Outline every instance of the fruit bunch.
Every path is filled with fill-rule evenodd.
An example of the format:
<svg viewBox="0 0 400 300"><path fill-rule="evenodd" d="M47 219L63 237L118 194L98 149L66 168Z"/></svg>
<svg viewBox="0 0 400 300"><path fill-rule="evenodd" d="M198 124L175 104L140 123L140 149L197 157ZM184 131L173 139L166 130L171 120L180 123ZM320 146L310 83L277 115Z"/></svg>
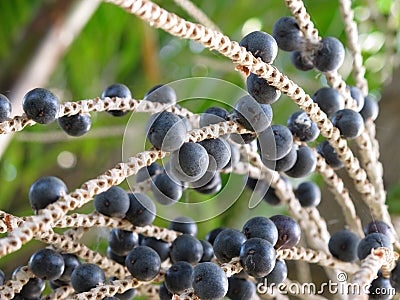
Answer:
<svg viewBox="0 0 400 300"><path fill-rule="evenodd" d="M30 187L29 200L34 216L19 217L4 212L0 222L0 231L9 234L0 239L0 257L16 251L32 239L47 243L49 247L35 251L26 264L18 267L7 281L4 273L0 272L0 299L131 299L137 295L167 299L219 299L225 297L232 299L253 299L262 286L270 287L264 296L273 299L284 297L275 286L289 283L286 261L295 260L319 264L333 282L343 282L338 275L347 272L350 283L368 287L369 299L390 299L393 294L381 295L383 289L400 291L400 268L397 264L399 240L387 210L374 131L374 121L378 115L378 103L369 95L364 81L358 81L356 86L347 86L337 71L344 61L344 46L334 37L320 38L301 1L285 1L295 16L279 18L270 33L253 31L237 43L215 30L185 21L149 1L109 0L151 24L181 38L189 38L228 57L237 65L236 69L246 75L247 94L237 100L231 111L217 106L210 107L200 114L195 114L177 104L177 92L169 85L158 85L150 89L141 100L132 99L132 92L124 84L113 84L106 88L98 98L62 104L52 92L41 87L27 92L23 100L24 115L11 118L11 102L0 94L0 133L5 134L22 130L27 126L57 122L66 134L77 137L86 134L91 128L91 112L106 111L117 118L131 111L151 113L145 127L147 140L151 148L130 158L73 191L60 178L48 176L37 179ZM240 229L220 227L211 230L203 240L197 237L197 223L185 215L171 220L168 229L153 225L159 207L173 206L180 202L185 189L192 189L201 194L216 195L224 188L221 176L224 172L243 175L247 189L270 205L286 205L291 216L278 214L268 218L259 215L246 221ZM321 87L311 96L272 65L279 49L291 52L292 63L298 70L305 71L315 68L326 76L329 87ZM317 208L321 200L321 192L318 185L306 178L314 172L321 174L342 208L348 228L330 234ZM342 168L346 170L363 200L371 209L373 220L363 228L350 195L336 171ZM92 227L109 227L107 252L102 254L87 247L80 239ZM288 117L287 124L273 124L273 105L284 93L301 109ZM70 213L93 200L94 210L91 214ZM118 186L128 177L135 175L136 182L128 191ZM352 140L360 147L360 157L356 157L347 144ZM301 237L307 240L309 248L299 247ZM292 186L293 178L303 180L296 188ZM43 295L46 284L53 290L50 294ZM56 233L55 228L69 228L61 233ZM168 156L170 161L162 164L161 159ZM354 56L360 55L355 46ZM353 299L366 295L352 295Z"/></svg>

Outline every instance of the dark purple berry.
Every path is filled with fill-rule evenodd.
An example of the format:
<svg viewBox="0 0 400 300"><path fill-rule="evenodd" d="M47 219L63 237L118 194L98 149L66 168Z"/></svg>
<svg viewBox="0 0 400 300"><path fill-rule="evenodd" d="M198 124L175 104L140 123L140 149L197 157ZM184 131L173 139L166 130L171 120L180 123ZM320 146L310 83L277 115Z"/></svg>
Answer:
<svg viewBox="0 0 400 300"><path fill-rule="evenodd" d="M255 31L246 35L240 42L240 46L245 47L247 51L249 51L257 58L261 58L264 62L268 63L272 63L277 56L278 48L277 44L275 40L272 36L265 32L259 31Z"/></svg>
<svg viewBox="0 0 400 300"><path fill-rule="evenodd" d="M317 103L321 110L330 117L331 115L339 110L341 110L345 108L345 103L344 99L341 95L336 89L328 87L323 87L316 91L312 98L315 103Z"/></svg>
<svg viewBox="0 0 400 300"><path fill-rule="evenodd" d="M36 213L38 210L46 208L50 204L56 202L60 197L65 196L68 192L67 186L65 184L62 180L56 177L52 176L46 176L40 178L34 182L30 188L29 193L29 201L32 208Z"/></svg>
<svg viewBox="0 0 400 300"><path fill-rule="evenodd" d="M343 164L339 158L335 148L334 149L326 139L325 141L323 141L319 144L318 145L316 149L319 154L324 158L325 158L326 163L331 167L336 170L342 168Z"/></svg>
<svg viewBox="0 0 400 300"><path fill-rule="evenodd" d="M328 37L321 39L314 54L314 65L319 71L324 72L334 71L338 69L342 65L344 60L345 52L343 45L339 40L333 37Z"/></svg>
<svg viewBox="0 0 400 300"><path fill-rule="evenodd" d="M317 184L314 184L316 183L309 181L307 181L300 184L295 191L295 195L296 197L299 201L302 207L314 207L318 205L320 203L321 199L321 191Z"/></svg>
<svg viewBox="0 0 400 300"><path fill-rule="evenodd" d="M30 270L34 273L36 277L46 280L54 280L59 278L63 273L65 267L63 257L57 252L51 249L46 248L36 251L30 258L29 262L29 266Z"/></svg>
<svg viewBox="0 0 400 300"><path fill-rule="evenodd" d="M125 190L117 186L113 186L104 192L99 194L94 197L94 206L96 211L104 215L111 217L120 218L124 218L129 208L130 204L129 196Z"/></svg>
<svg viewBox="0 0 400 300"><path fill-rule="evenodd" d="M301 50L304 43L304 39L302 35L299 27L295 18L290 16L280 17L275 23L272 30L272 35L275 39L279 48L285 51L290 51Z"/></svg>
<svg viewBox="0 0 400 300"><path fill-rule="evenodd" d="M5 95L1 94L0 95L0 122L4 122L5 121L10 117L12 109L11 103L10 101Z"/></svg>
<svg viewBox="0 0 400 300"><path fill-rule="evenodd" d="M128 193L129 201L129 208L126 213L125 218L135 226L143 226L150 225L154 221L156 213L156 208L154 203L147 195L140 193Z"/></svg>
<svg viewBox="0 0 400 300"><path fill-rule="evenodd" d="M157 102L167 104L172 104L172 105L176 103L177 97L175 90L171 87L172 86L167 85L160 84L153 87L148 91L145 94L143 99L149 101L153 102Z"/></svg>
<svg viewBox="0 0 400 300"><path fill-rule="evenodd" d="M301 229L298 223L292 218L288 216L282 215L275 215L270 218L274 223L278 231L278 242L274 245L276 249L281 249L290 248L296 246L300 240L301 234ZM263 276L258 276L261 277Z"/></svg>
<svg viewBox="0 0 400 300"><path fill-rule="evenodd" d="M381 233L371 233L368 235L359 242L357 251L358 257L361 260L365 259L367 256L371 254L372 249L374 249L382 247L386 247L392 250L393 248L392 242L390 238L386 235Z"/></svg>
<svg viewBox="0 0 400 300"><path fill-rule="evenodd" d="M58 118L58 123L62 130L68 135L77 137L85 134L90 130L91 126L91 118L89 114L76 114L78 115L66 116L65 116Z"/></svg>
<svg viewBox="0 0 400 300"><path fill-rule="evenodd" d="M95 287L105 283L106 278L104 272L101 268L94 264L89 263L85 263L80 265L75 268L71 275L71 284L74 289L76 293L86 292Z"/></svg>
<svg viewBox="0 0 400 300"><path fill-rule="evenodd" d="M352 232L348 230L342 230L336 232L332 234L328 244L329 251L334 257L342 261L349 262L355 261L358 257L357 256L357 250L360 239L357 235Z"/></svg>
<svg viewBox="0 0 400 300"><path fill-rule="evenodd" d="M239 256L241 246L246 240L246 236L241 232L235 229L225 229L218 234L214 241L213 245L214 253L217 258L220 262L225 263L229 262L233 258Z"/></svg>
<svg viewBox="0 0 400 300"><path fill-rule="evenodd" d="M316 157L314 152L310 147L306 146L300 146L297 151L297 158L295 163L291 169L285 172L288 176L295 178L298 178L307 176L313 172L315 172L314 171L316 167Z"/></svg>
<svg viewBox="0 0 400 300"><path fill-rule="evenodd" d="M184 261L194 264L198 263L200 261L203 254L203 248L201 242L197 239L191 235L187 234L182 234L175 239L171 246L170 251L170 257L173 262Z"/></svg>
<svg viewBox="0 0 400 300"><path fill-rule="evenodd" d="M222 269L217 265L211 262L203 262L194 267L193 276L193 280L192 284L195 294L201 299L207 299L214 300L223 298L226 294L228 290L228 279L226 275Z"/></svg>
<svg viewBox="0 0 400 300"><path fill-rule="evenodd" d="M306 112L302 111L297 111L290 116L287 122L287 126L294 136L295 136L301 141L305 142L309 142L313 141L318 137L320 132L316 123L311 121Z"/></svg>
<svg viewBox="0 0 400 300"><path fill-rule="evenodd" d="M197 226L194 220L191 218L185 216L181 216L176 218L175 218L171 221L169 225L169 229L177 231L183 233L190 234L196 237L197 233Z"/></svg>
<svg viewBox="0 0 400 300"><path fill-rule="evenodd" d="M258 77L256 74L251 73L247 78L247 90L252 97L259 103L264 104L271 104L275 102L280 98L281 92L271 85L263 78Z"/></svg>
<svg viewBox="0 0 400 300"><path fill-rule="evenodd" d="M40 88L36 88L28 92L24 97L22 105L24 111L28 118L29 118L40 124L46 124L51 123L55 121L60 108L59 100L53 93L46 89Z"/></svg>
<svg viewBox="0 0 400 300"><path fill-rule="evenodd" d="M129 252L126 258L125 264L132 276L142 281L147 281L151 280L157 276L160 270L161 266L161 260L157 252L149 247L145 246L137 246Z"/></svg>
<svg viewBox="0 0 400 300"><path fill-rule="evenodd" d="M300 51L292 51L290 57L291 61L295 68L296 68L302 71L308 71L313 69L315 67L314 66L310 58L302 52Z"/></svg>
<svg viewBox="0 0 400 300"><path fill-rule="evenodd" d="M354 139L359 136L362 132L364 128L364 123L363 119L361 115L355 111L350 109L343 109L338 111L331 116L331 121L333 125L339 129L341 135L345 138L350 139Z"/></svg>
<svg viewBox="0 0 400 300"><path fill-rule="evenodd" d="M267 240L255 237L247 240L248 241L244 242L240 250L240 261L243 268L250 276L257 277L263 277L269 274L273 269L275 265L276 257L276 253L274 248L272 244L267 241Z"/></svg>

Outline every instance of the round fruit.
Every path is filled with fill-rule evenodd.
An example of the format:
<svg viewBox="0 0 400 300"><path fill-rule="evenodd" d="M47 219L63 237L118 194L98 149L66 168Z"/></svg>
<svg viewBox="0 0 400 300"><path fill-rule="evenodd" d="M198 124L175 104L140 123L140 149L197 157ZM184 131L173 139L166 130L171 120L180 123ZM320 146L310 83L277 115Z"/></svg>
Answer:
<svg viewBox="0 0 400 300"><path fill-rule="evenodd" d="M271 123L272 119L273 113L271 106L267 104L261 104L255 101L251 96L247 95L239 99L236 104L233 114L237 119L237 121L241 124L248 130L258 133L266 130Z"/></svg>
<svg viewBox="0 0 400 300"><path fill-rule="evenodd" d="M121 256L126 256L134 247L138 245L138 238L137 234L136 234L131 231L129 231L117 228L113 228L110 233L108 238L108 242L109 246L114 253Z"/></svg>
<svg viewBox="0 0 400 300"><path fill-rule="evenodd" d="M173 264L171 266L168 270L165 275L165 285L170 292L174 294L179 294L183 293L187 289L192 288L193 274L193 269L192 265L184 261L180 261Z"/></svg>
<svg viewBox="0 0 400 300"><path fill-rule="evenodd" d="M364 229L365 236L371 233L381 233L385 235L390 238L390 239L393 243L395 240L395 238L391 228L385 222L378 220L374 220L369 223L368 223Z"/></svg>
<svg viewBox="0 0 400 300"><path fill-rule="evenodd" d="M340 160L336 151L330 144L326 139L325 141L323 141L319 144L318 145L316 149L319 154L323 157L324 157L327 164L331 167L336 170L342 168L343 164Z"/></svg>
<svg viewBox="0 0 400 300"><path fill-rule="evenodd" d="M361 116L363 117L364 121L370 120L375 121L378 116L379 112L379 108L377 100L371 95L369 95L364 98L364 105L360 112Z"/></svg>
<svg viewBox="0 0 400 300"><path fill-rule="evenodd" d="M259 149L263 158L269 160L277 160L282 158L288 154L291 151L293 143L293 137L291 131L285 126L277 124L279 125L273 125L266 130L260 133L258 137Z"/></svg>
<svg viewBox="0 0 400 300"><path fill-rule="evenodd" d="M177 202L182 196L182 186L174 180L166 173L162 173L155 176L151 185L151 190L153 194L154 199L158 202L163 205L171 205Z"/></svg>
<svg viewBox="0 0 400 300"><path fill-rule="evenodd" d="M350 139L354 139L359 136L362 132L364 128L364 123L363 119L361 115L355 111L350 109L343 109L334 113L331 117L331 121L334 126L338 128L341 134L345 138Z"/></svg>
<svg viewBox="0 0 400 300"><path fill-rule="evenodd" d="M319 71L324 72L334 71L338 69L342 65L344 60L345 52L343 45L339 40L333 37L327 37L322 39L321 39L317 48L314 55L314 65Z"/></svg>
<svg viewBox="0 0 400 300"><path fill-rule="evenodd" d="M295 18L290 16L280 17L275 23L272 30L272 35L275 39L279 48L285 51L291 51L300 50L303 48L304 40L299 27Z"/></svg>
<svg viewBox="0 0 400 300"><path fill-rule="evenodd" d="M151 144L155 147L164 151L171 152L177 150L181 147L184 142L186 135L186 125L179 116L169 112L165 111L151 115L146 124L147 137Z"/></svg>
<svg viewBox="0 0 400 300"><path fill-rule="evenodd" d="M201 178L206 172L208 167L209 161L209 157L207 152L205 148L199 143L185 142L179 149L175 151L171 154L170 163L171 169L170 167L171 174L174 178L180 181L191 182L195 181Z"/></svg>
<svg viewBox="0 0 400 300"><path fill-rule="evenodd" d="M226 297L233 300L248 300L253 298L256 292L256 288L254 283L249 280L234 277L230 277L229 279L228 277L228 291Z"/></svg>
<svg viewBox="0 0 400 300"><path fill-rule="evenodd" d="M94 206L96 211L104 215L111 217L120 218L124 218L129 208L130 204L129 196L125 190L117 186L113 186L104 192L99 194L94 197Z"/></svg>
<svg viewBox="0 0 400 300"><path fill-rule="evenodd" d="M152 224L155 218L156 214L156 208L154 203L147 195L140 193L128 193L129 201L129 208L126 213L125 218L135 226L144 226Z"/></svg>
<svg viewBox="0 0 400 300"><path fill-rule="evenodd" d="M290 57L291 61L295 68L296 68L302 71L308 71L313 69L315 67L314 66L310 58L301 51L292 51Z"/></svg>
<svg viewBox="0 0 400 300"><path fill-rule="evenodd" d="M287 126L294 136L295 136L301 141L305 142L309 142L313 141L318 137L320 132L316 123L311 121L306 112L302 111L297 111L290 116L287 122Z"/></svg>
<svg viewBox="0 0 400 300"><path fill-rule="evenodd" d="M59 278L63 274L65 266L63 257L57 252L51 249L44 248L38 251L33 254L30 258L29 262L29 266L30 270L34 273L36 277L46 280L54 280Z"/></svg>
<svg viewBox="0 0 400 300"><path fill-rule="evenodd" d="M203 262L194 267L193 276L193 280L192 285L195 293L200 299L204 299L215 300L223 298L226 294L228 290L228 279L226 275L222 269L217 265L211 262Z"/></svg>
<svg viewBox="0 0 400 300"><path fill-rule="evenodd" d="M75 268L71 275L71 284L75 291L75 292L79 293L86 292L95 287L99 285L104 284L106 279L104 272L101 268L94 264L89 263L85 263L80 265Z"/></svg>
<svg viewBox="0 0 400 300"><path fill-rule="evenodd" d="M269 274L273 269L275 265L276 257L276 253L274 248L272 244L267 241L267 240L255 237L247 240L242 246L240 250L240 261L243 268L245 272L254 277L263 277Z"/></svg>
<svg viewBox="0 0 400 300"><path fill-rule="evenodd" d="M29 193L29 201L32 208L35 212L46 207L50 204L56 202L60 197L65 196L68 192L67 186L65 184L62 180L56 177L52 176L46 176L40 178L33 183L30 188Z"/></svg>
<svg viewBox="0 0 400 300"><path fill-rule="evenodd" d="M136 183L139 183L147 180L162 172L164 170L163 169L158 163L154 162L148 166L146 166L140 169L139 170L136 175Z"/></svg>
<svg viewBox="0 0 400 300"><path fill-rule="evenodd" d="M328 87L323 87L316 91L312 98L315 103L317 103L321 110L326 113L329 117L334 113L337 111L345 108L345 103L344 99L341 95L336 89Z"/></svg>
<svg viewBox="0 0 400 300"><path fill-rule="evenodd" d="M374 249L381 247L386 247L392 250L393 246L389 237L384 234L380 233L371 233L361 240L358 245L357 254L359 259L362 260L366 258L367 256L371 254L371 250Z"/></svg>
<svg viewBox="0 0 400 300"><path fill-rule="evenodd" d="M199 126L202 127L208 126L212 124L215 124L226 121L228 118L228 113L224 108L218 107L210 107L200 114Z"/></svg>
<svg viewBox="0 0 400 300"><path fill-rule="evenodd" d="M259 31L255 31L246 35L240 42L240 46L245 47L247 51L250 51L255 57L260 58L267 63L272 63L277 56L278 48L277 44L275 40L272 36L265 32Z"/></svg>
<svg viewBox="0 0 400 300"><path fill-rule="evenodd" d="M203 248L203 254L201 259L200 262L207 262L212 260L214 256L214 252L213 247L208 241L204 240L200 240L201 243Z"/></svg>
<svg viewBox="0 0 400 300"><path fill-rule="evenodd" d="M242 231L245 235L247 239L255 237L262 238L270 242L274 246L278 239L278 231L274 223L270 219L263 217L253 217L244 224Z"/></svg>
<svg viewBox="0 0 400 300"><path fill-rule="evenodd" d="M91 118L89 114L76 114L78 115L66 116L65 116L58 118L58 123L62 130L68 135L77 137L85 134L90 130L92 122L91 123Z"/></svg>
<svg viewBox="0 0 400 300"><path fill-rule="evenodd" d="M153 87L148 91L146 93L143 100L151 101L152 102L156 102L173 105L176 104L177 96L175 91L171 86L167 85L160 84Z"/></svg>
<svg viewBox="0 0 400 300"><path fill-rule="evenodd" d="M169 225L169 229L188 234L195 236L197 235L197 226L194 220L191 218L185 216L182 216L175 218L171 221Z"/></svg>
<svg viewBox="0 0 400 300"><path fill-rule="evenodd" d="M220 262L225 263L229 262L233 258L239 256L241 246L246 240L246 236L238 230L234 229L225 229L218 234L214 241L213 245L214 253L217 258Z"/></svg>
<svg viewBox="0 0 400 300"><path fill-rule="evenodd" d="M231 148L228 143L225 140L218 138L214 139L207 139L200 142L198 143L204 147L208 154L214 158L216 165L216 170L220 170L227 165L230 159L231 155Z"/></svg>
<svg viewBox="0 0 400 300"><path fill-rule="evenodd" d="M27 117L40 124L46 124L51 123L55 121L60 108L59 100L53 93L46 89L40 88L36 88L28 92L24 97L22 105L25 113Z"/></svg>
<svg viewBox="0 0 400 300"><path fill-rule="evenodd" d="M157 252L149 247L145 246L137 246L129 252L126 258L125 264L132 276L142 281L147 281L151 280L157 276L160 270L161 266L161 260Z"/></svg>
<svg viewBox="0 0 400 300"><path fill-rule="evenodd" d="M170 247L169 243L166 242L160 239L158 239L154 237L144 237L144 238L141 243L142 246L147 246L151 248L157 252L162 262L169 258Z"/></svg>
<svg viewBox="0 0 400 300"><path fill-rule="evenodd" d="M334 257L342 261L349 262L355 261L358 257L357 256L357 250L360 239L357 235L352 232L348 230L342 230L336 232L332 234L328 244L329 251Z"/></svg>
<svg viewBox="0 0 400 300"><path fill-rule="evenodd" d="M297 145L293 145L289 153L282 158L277 160L269 160L262 157L262 161L265 166L270 169L273 170L280 172L285 172L289 170L293 167L297 160L297 149L298 149Z"/></svg>
<svg viewBox="0 0 400 300"><path fill-rule="evenodd" d="M282 215L275 215L270 218L274 223L278 231L278 240L275 245L275 249L281 249L290 248L296 246L300 240L301 234L301 229L298 223L292 218L288 216ZM263 276L258 276L261 277Z"/></svg>
<svg viewBox="0 0 400 300"><path fill-rule="evenodd" d="M316 162L316 157L314 152L310 147L306 146L300 146L297 151L297 158L295 163L291 169L285 172L288 176L295 178L298 178L307 176L313 172L315 170L317 161Z"/></svg>
<svg viewBox="0 0 400 300"><path fill-rule="evenodd" d="M307 181L300 184L295 191L295 195L299 201L302 207L314 207L318 205L320 203L321 199L321 191L317 184L314 184L316 183L309 181Z"/></svg>
<svg viewBox="0 0 400 300"><path fill-rule="evenodd" d="M74 254L66 253L61 254L61 255L64 261L64 271L58 280L65 282L69 282L71 277L71 275L74 269L81 264L78 257Z"/></svg>
<svg viewBox="0 0 400 300"><path fill-rule="evenodd" d="M247 90L252 97L259 103L264 104L271 104L275 102L280 98L281 92L274 87L268 84L268 82L263 78L258 77L256 74L251 73L247 78Z"/></svg>
<svg viewBox="0 0 400 300"><path fill-rule="evenodd" d="M182 234L175 239L171 246L170 251L170 257L173 262L184 261L194 264L198 263L201 259L203 254L203 249L202 245L198 239L189 234Z"/></svg>
<svg viewBox="0 0 400 300"><path fill-rule="evenodd" d="M10 101L5 95L1 94L0 95L0 122L2 122L6 121L10 117L12 109L11 103Z"/></svg>

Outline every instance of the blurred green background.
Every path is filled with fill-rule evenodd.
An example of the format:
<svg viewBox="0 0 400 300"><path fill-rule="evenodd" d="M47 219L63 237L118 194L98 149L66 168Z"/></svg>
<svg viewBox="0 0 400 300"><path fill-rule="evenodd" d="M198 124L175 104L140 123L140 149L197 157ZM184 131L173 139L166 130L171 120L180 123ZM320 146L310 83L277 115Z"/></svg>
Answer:
<svg viewBox="0 0 400 300"><path fill-rule="evenodd" d="M10 97L14 104L14 112L20 108L21 96L29 90L15 91L23 85L17 85L35 62L50 75L41 75L41 68L36 69L32 78L43 76L41 86L49 88L57 94L63 102L94 98L100 95L104 88L113 83L123 83L131 89L134 98L141 99L147 90L156 84L200 76L219 78L245 88L243 80L229 60L190 41L177 39L160 30L153 29L136 17L110 4L100 4L92 14L83 1L61 0L1 0L0 5L0 92ZM115 118L106 113L92 114L92 131L80 138L68 138L55 124L34 126L14 135L10 141L1 141L4 150L0 162L0 209L19 216L32 214L28 200L29 187L38 177L52 175L62 178L71 191L122 160L123 133L131 115ZM282 16L290 14L283 1L274 0L268 1L195 0L196 4L233 40L239 41L244 35L254 30L263 30L271 34L273 23ZM387 50L384 46L385 37L392 33L381 25L391 10L392 0L378 0L370 10L369 1L353 1L357 20L361 23L360 34L371 92L379 97L392 67L386 64ZM286 210L282 207L271 207L262 202L254 211L247 208L249 192L245 191L228 211L209 221L199 224L199 237L203 238L208 231L220 225L240 228L251 215L269 216ZM304 1L321 36L336 36L346 45L346 40L337 0ZM315 71L301 72L294 69L290 62L288 54L280 50L275 65L312 95L320 87L326 84L324 77ZM18 252L0 260L0 267L9 272L16 266L27 261L29 256L40 243L33 242ZM284 123L296 107L287 97L283 96L274 106L274 123ZM63 31L70 17L73 23L88 18L81 32L71 35ZM43 45L52 46L51 34L55 35L54 45L61 48L55 55L40 57L36 55ZM156 1L163 7L193 21L186 12L172 1ZM340 72L350 85L354 83L351 76L351 58L349 54ZM216 103L198 100L188 104L191 110L198 113ZM182 197L194 202L204 200L203 196L187 189ZM132 145L131 155L135 154L144 143L144 132L137 129L138 145ZM101 252L105 250L105 239L101 236L89 243ZM148 115L138 114L131 117L139 124L143 124ZM157 219L156 224L163 226L168 224L165 220ZM243 182L242 176L233 175L232 180ZM90 212L94 207L90 204L83 209ZM229 99L232 106L237 99ZM223 197L236 197L240 195L226 195ZM323 185L319 177L313 178ZM61 46L64 41L68 46Z"/></svg>

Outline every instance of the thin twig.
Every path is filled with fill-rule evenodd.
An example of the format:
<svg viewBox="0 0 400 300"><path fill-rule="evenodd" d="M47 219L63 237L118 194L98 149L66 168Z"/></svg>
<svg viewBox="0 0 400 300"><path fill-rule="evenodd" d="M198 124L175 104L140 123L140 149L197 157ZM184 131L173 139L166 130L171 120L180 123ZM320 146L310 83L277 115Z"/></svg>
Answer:
<svg viewBox="0 0 400 300"><path fill-rule="evenodd" d="M317 162L316 171L321 175L331 191L342 210L346 222L349 227L349 229L359 236L359 237L363 237L364 235L359 217L357 216L355 207L353 202L348 191L344 186L343 180L339 177L333 169L328 165L323 157L315 151L315 154L317 158Z"/></svg>
<svg viewBox="0 0 400 300"><path fill-rule="evenodd" d="M217 25L198 7L195 4L189 0L174 0L174 2L182 8L192 17L198 22L208 27L218 31L221 31Z"/></svg>
<svg viewBox="0 0 400 300"><path fill-rule="evenodd" d="M368 83L365 77L366 68L363 65L363 58L361 52L361 48L359 44L358 37L358 32L357 25L354 20L354 12L351 7L352 3L351 0L339 0L339 7L342 18L344 22L346 35L347 39L347 45L351 52L354 60L353 63L353 76L355 80L357 87L361 90L364 95L368 95Z"/></svg>
<svg viewBox="0 0 400 300"><path fill-rule="evenodd" d="M30 279L34 277L34 274L30 271L28 266L22 266L16 273L11 280L6 281L4 285L0 286L0 293L1 299L12 299L16 293L19 293L25 284L27 284Z"/></svg>

